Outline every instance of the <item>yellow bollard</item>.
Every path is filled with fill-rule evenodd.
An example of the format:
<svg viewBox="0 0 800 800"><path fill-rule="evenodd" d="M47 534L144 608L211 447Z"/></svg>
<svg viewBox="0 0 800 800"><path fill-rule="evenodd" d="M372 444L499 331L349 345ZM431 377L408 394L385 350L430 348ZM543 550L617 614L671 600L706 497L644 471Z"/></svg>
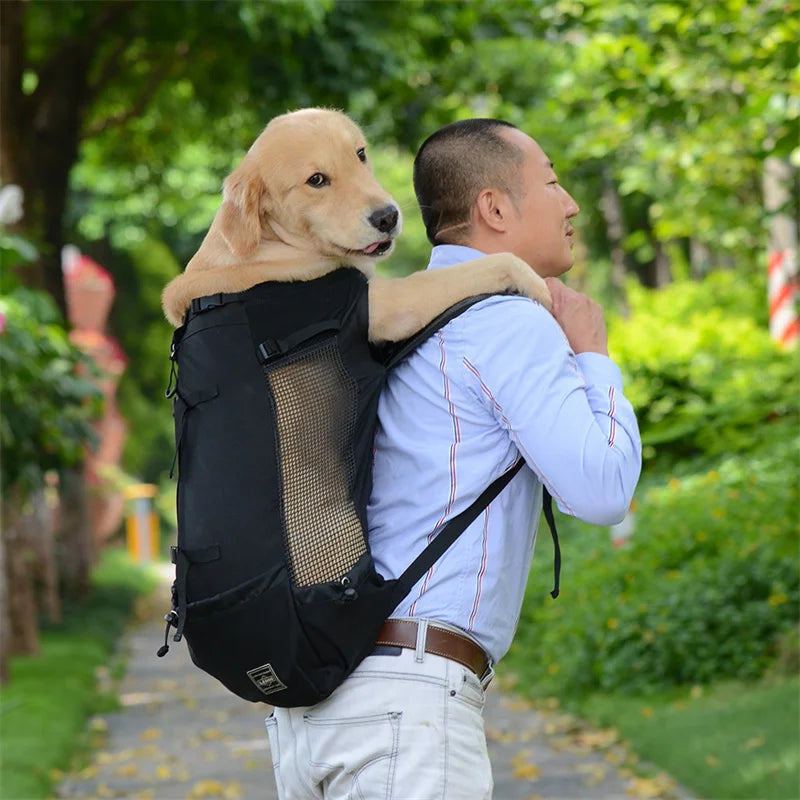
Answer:
<svg viewBox="0 0 800 800"><path fill-rule="evenodd" d="M159 525L158 516L152 507L152 500L158 492L158 486L151 484L139 484L129 486L124 489L124 496L126 500L130 501L126 518L126 535L128 552L134 561L140 563L152 561L158 557L159 547Z"/></svg>

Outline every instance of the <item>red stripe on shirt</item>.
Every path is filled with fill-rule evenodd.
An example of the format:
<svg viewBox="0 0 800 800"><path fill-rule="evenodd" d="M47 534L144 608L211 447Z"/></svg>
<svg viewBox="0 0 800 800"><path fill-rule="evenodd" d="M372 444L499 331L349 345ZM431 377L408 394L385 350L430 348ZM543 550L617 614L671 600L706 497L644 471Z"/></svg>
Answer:
<svg viewBox="0 0 800 800"><path fill-rule="evenodd" d="M491 503L486 509L484 513L484 527L482 541L482 555L481 566L477 578L476 595L472 611L469 622L468 630L472 631L474 627L474 622L477 614L482 592L482 580L486 570L488 554L489 513L490 515Z"/></svg>
<svg viewBox="0 0 800 800"><path fill-rule="evenodd" d="M568 505L558 493L546 478L543 473L523 446L519 439L517 434L505 416L502 408L483 381L477 369L466 358L462 359L464 364L475 377L478 381L482 391L485 395L492 403L500 415L501 419L511 434L516 444L518 449L530 467L534 469L550 493L560 504L566 513L572 513Z"/></svg>
<svg viewBox="0 0 800 800"><path fill-rule="evenodd" d="M443 333L439 331L437 335L439 342L441 356L440 361L440 370L442 374L445 400L446 398L453 423L453 431L454 441L450 448L449 470L450 474L450 494L447 505L441 518L428 536L428 543L432 541L435 535L450 515L455 501L457 490L456 455L456 449L461 440L460 427L454 404L451 399L449 378L446 373L447 357ZM435 565L432 565L425 577L419 594L410 608L409 616L414 616L416 604L427 590L430 579L434 573Z"/></svg>
<svg viewBox="0 0 800 800"><path fill-rule="evenodd" d="M616 430L616 424L615 413L616 409L615 400L615 389L613 386L609 388L609 400L610 406L608 414L611 420L610 432L609 434L608 443L609 447L613 446L615 440Z"/></svg>

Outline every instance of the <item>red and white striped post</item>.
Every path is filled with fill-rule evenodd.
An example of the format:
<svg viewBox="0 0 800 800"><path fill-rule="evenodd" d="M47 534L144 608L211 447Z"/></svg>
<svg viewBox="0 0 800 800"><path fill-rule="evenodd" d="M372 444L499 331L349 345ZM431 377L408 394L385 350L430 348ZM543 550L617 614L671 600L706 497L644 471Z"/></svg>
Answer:
<svg viewBox="0 0 800 800"><path fill-rule="evenodd" d="M797 346L800 339L800 319L798 315L798 296L797 231L796 222L786 208L789 203L793 169L789 162L776 157L768 157L764 163L763 185L765 209L769 215L768 281L769 327L772 338L786 348Z"/></svg>
<svg viewBox="0 0 800 800"><path fill-rule="evenodd" d="M800 337L800 319L797 306L798 298L798 277L796 251L789 249L770 252L768 266L769 329L773 339L786 347L796 346Z"/></svg>

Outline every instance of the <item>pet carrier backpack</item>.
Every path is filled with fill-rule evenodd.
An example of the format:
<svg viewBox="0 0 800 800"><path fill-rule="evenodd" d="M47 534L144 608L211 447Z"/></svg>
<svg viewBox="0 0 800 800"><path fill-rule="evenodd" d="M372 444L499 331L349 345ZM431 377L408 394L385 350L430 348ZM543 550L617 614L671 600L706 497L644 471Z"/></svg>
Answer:
<svg viewBox="0 0 800 800"><path fill-rule="evenodd" d="M378 352L368 344L368 286L363 273L351 268L336 270L310 282L265 282L245 291L195 299L173 338L168 398L172 396L176 435L178 542L171 550L176 569L162 655L167 651L170 628L175 626L174 642L185 636L193 662L242 698L287 707L311 705L327 697L372 650L382 624L415 583L517 473L522 461L494 482L468 509L445 526L399 579L387 580L377 573L368 547L366 519L378 398L388 370L446 322L480 298L473 298L450 309L414 338ZM553 517L546 495L545 514L550 523Z"/></svg>

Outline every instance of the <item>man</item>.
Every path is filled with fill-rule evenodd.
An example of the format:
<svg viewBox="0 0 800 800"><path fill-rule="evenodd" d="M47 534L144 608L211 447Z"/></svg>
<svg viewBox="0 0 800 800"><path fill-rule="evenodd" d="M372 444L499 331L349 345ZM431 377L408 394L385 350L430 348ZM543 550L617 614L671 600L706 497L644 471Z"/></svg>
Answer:
<svg viewBox="0 0 800 800"><path fill-rule="evenodd" d="M635 415L623 395L620 371L608 357L603 313L600 306L556 280L573 265L571 220L580 209L559 183L551 163L534 139L504 122L474 119L447 126L431 136L421 147L414 164L414 185L432 249L431 270L494 252L512 251L546 278L553 297L553 313L526 298L494 297L479 302L441 329L392 372L380 401L372 499L369 507L370 543L378 571L388 578L399 576L443 524L470 505L489 484L523 457L526 465L407 596L384 627L375 650L330 698L311 709L281 710L270 736L283 798L402 798L406 800L467 800L491 797L492 779L482 721L483 689L513 639L530 565L545 484L562 511L601 526L621 521L630 503L641 467L641 446Z"/></svg>

